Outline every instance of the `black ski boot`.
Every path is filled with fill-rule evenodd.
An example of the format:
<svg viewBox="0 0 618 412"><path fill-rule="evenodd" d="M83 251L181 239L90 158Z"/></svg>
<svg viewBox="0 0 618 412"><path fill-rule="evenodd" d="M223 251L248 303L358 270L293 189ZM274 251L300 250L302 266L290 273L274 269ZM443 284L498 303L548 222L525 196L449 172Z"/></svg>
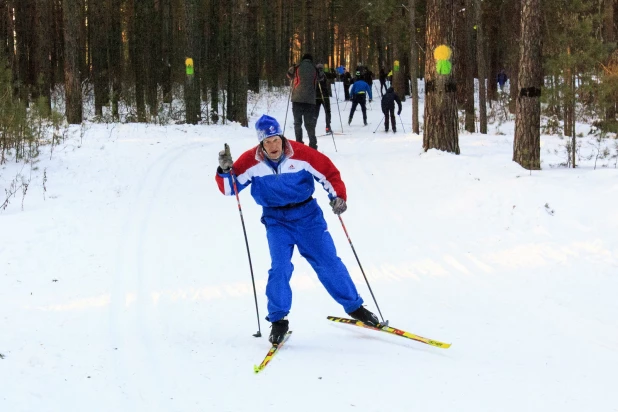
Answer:
<svg viewBox="0 0 618 412"><path fill-rule="evenodd" d="M269 340L273 345L277 345L282 342L289 328L289 321L285 318L271 323L271 330Z"/></svg>
<svg viewBox="0 0 618 412"><path fill-rule="evenodd" d="M371 326L378 327L379 321L376 315L371 312L361 305L358 309L348 314L352 318L362 322L367 325Z"/></svg>

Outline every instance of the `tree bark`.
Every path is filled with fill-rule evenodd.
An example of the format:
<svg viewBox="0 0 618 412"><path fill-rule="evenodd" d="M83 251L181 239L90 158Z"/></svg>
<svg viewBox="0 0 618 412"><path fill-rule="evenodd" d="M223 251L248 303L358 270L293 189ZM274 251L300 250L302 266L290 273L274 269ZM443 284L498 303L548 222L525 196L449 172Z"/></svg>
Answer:
<svg viewBox="0 0 618 412"><path fill-rule="evenodd" d="M543 83L541 68L541 15L540 0L522 0L520 57L518 83L520 87L516 105L516 117L513 160L528 170L540 170L540 96Z"/></svg>
<svg viewBox="0 0 618 412"><path fill-rule="evenodd" d="M44 97L47 111L51 111L51 92L52 68L50 59L53 39L53 33L51 29L51 25L47 24L47 20L52 14L51 5L48 0L37 0L36 5L36 50L35 71L38 75L37 84L38 95Z"/></svg>
<svg viewBox="0 0 618 412"><path fill-rule="evenodd" d="M465 21L464 28L465 50L464 56L465 60L465 90L464 94L465 124L465 130L472 133L476 132L474 94L474 67L475 61L473 51L473 28L475 20L473 2L477 0L465 0Z"/></svg>
<svg viewBox="0 0 618 412"><path fill-rule="evenodd" d="M105 34L107 30L105 23L105 18L109 15L109 11L106 12L104 2L100 1L93 1L90 6L89 11L89 17L90 45L92 57L91 76L93 78L94 90L95 116L102 116L102 107L107 104L109 97L107 74L108 55L107 46L105 39Z"/></svg>
<svg viewBox="0 0 618 412"><path fill-rule="evenodd" d="M426 37L426 62L425 66L426 90L424 122L423 147L425 151L433 148L459 154L457 110L455 97L456 85L452 72L445 74L438 74L436 67L437 62L433 52L441 45L449 47L452 51L453 38L454 0L427 0L426 23L427 30Z"/></svg>
<svg viewBox="0 0 618 412"><path fill-rule="evenodd" d="M246 80L248 63L247 62L248 48L247 31L247 11L246 0L234 0L234 8L232 39L233 45L234 43L238 51L230 56L231 65L233 69L229 74L228 91L227 114L228 120L239 122L243 126L248 127L247 108L247 84Z"/></svg>
<svg viewBox="0 0 618 412"><path fill-rule="evenodd" d="M615 40L614 17L615 6L614 5L614 0L604 0L603 3L602 30L603 36L603 42L606 44L612 44ZM616 120L616 107L617 97L615 93L611 93L607 100L607 107L605 113L606 122L614 123ZM609 53L610 57L607 62L608 67L611 60L611 53Z"/></svg>
<svg viewBox="0 0 618 412"><path fill-rule="evenodd" d="M112 90L111 94L112 114L114 119L119 120L119 103L121 92L121 85L122 69L124 66L122 43L121 12L114 12L110 14L110 32L108 35L108 65L110 72L111 84ZM110 0L110 10L120 10L121 4L121 0Z"/></svg>
<svg viewBox="0 0 618 412"><path fill-rule="evenodd" d="M418 79L418 53L417 38L416 34L417 30L416 25L416 0L409 0L410 28L410 41L411 45L410 62L411 93L412 103L412 132L419 135L419 116Z"/></svg>
<svg viewBox="0 0 618 412"><path fill-rule="evenodd" d="M66 99L66 116L69 124L81 124L83 119L82 116L82 94L79 69L80 67L79 57L80 33L80 25L81 5L79 0L63 0L64 50L64 80Z"/></svg>
<svg viewBox="0 0 618 412"><path fill-rule="evenodd" d="M486 87L486 72L487 66L485 57L486 53L484 29L481 0L474 0L477 31L477 61L479 88L479 132L483 134L487 134L487 109L486 102L487 98Z"/></svg>
<svg viewBox="0 0 618 412"><path fill-rule="evenodd" d="M197 43L196 34L198 32L197 17L197 0L185 0L185 16L186 42L187 46L186 57L193 60L193 73L186 72L184 93L185 95L186 123L193 124L197 124L201 116L200 104L199 69L199 47Z"/></svg>

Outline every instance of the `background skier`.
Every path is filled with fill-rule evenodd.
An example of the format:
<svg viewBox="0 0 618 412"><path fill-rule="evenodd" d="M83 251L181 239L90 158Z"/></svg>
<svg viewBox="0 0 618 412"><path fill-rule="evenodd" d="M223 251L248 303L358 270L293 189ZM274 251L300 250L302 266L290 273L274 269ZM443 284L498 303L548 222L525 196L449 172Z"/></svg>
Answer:
<svg viewBox="0 0 618 412"><path fill-rule="evenodd" d="M303 143L303 134L302 130L303 120L309 139L309 146L317 150L317 141L315 133L315 111L316 95L315 91L317 80L317 73L311 54L305 54L302 59L299 65L290 67L287 74L288 78L292 81L292 91L291 95L292 109L294 120L295 137L297 142Z"/></svg>
<svg viewBox="0 0 618 412"><path fill-rule="evenodd" d="M315 121L317 125L317 118L318 120L321 105L324 106L326 127L326 133L331 133L331 119L330 96L331 92L330 83L327 76L324 72L322 63L315 66L318 71L318 81L316 87L315 116Z"/></svg>
<svg viewBox="0 0 618 412"><path fill-rule="evenodd" d="M358 71L356 74L357 78L351 88L350 92L352 100L353 101L348 121L348 125L350 125L355 111L358 104L360 104L363 116L364 125L367 125L366 100L366 95L369 94L369 101L372 102L372 89L365 81L360 78L361 74Z"/></svg>
<svg viewBox="0 0 618 412"><path fill-rule="evenodd" d="M402 105L399 96L395 92L393 87L389 87L386 92L382 98L381 103L381 108L384 115L384 119L385 131L388 132L389 128L389 117L390 117L393 132L396 133L396 120L394 112L395 102L397 103L398 107L398 111L397 115L400 115L402 110Z"/></svg>

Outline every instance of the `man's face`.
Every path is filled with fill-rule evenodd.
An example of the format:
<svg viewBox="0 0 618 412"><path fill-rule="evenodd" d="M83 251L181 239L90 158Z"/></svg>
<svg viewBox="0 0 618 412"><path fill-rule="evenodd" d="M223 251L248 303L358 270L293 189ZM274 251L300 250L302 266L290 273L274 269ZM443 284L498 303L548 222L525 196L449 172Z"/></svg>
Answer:
<svg viewBox="0 0 618 412"><path fill-rule="evenodd" d="M272 136L263 140L263 147L266 154L271 160L278 160L281 156L283 151L282 144L282 140L280 136Z"/></svg>

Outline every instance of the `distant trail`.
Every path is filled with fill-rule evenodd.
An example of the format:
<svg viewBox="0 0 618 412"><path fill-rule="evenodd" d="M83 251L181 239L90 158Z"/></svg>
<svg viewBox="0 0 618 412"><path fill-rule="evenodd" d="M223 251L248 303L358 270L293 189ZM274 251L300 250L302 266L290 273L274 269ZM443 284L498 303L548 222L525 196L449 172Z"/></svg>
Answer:
<svg viewBox="0 0 618 412"><path fill-rule="evenodd" d="M158 401L163 394L161 388L167 387L168 373L160 368L160 364L152 344L160 342L161 321L158 317L151 295L152 291L158 290L158 275L145 271L147 235L153 210L158 206L157 198L162 187L162 182L177 160L203 144L202 142L183 144L168 151L152 160L149 167L138 180L126 204L126 216L118 243L115 275L112 285L109 323L111 342L114 348L118 348L115 367L118 383L122 388L124 393L136 393L140 396L128 396L129 399L141 399L142 403L133 406L131 410L143 410L146 404L149 411L166 410Z"/></svg>

